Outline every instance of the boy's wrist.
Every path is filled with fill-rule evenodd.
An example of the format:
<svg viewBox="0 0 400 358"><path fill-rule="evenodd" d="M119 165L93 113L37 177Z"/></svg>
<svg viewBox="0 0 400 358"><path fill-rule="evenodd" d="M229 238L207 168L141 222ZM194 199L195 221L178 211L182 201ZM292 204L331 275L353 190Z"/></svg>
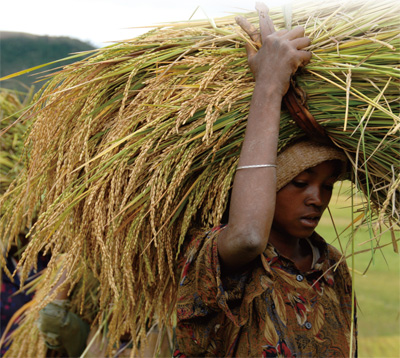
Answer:
<svg viewBox="0 0 400 358"><path fill-rule="evenodd" d="M284 89L282 85L279 85L275 83L271 83L267 81L263 81L259 80L260 81L256 81L253 96L260 95L264 98L271 100L277 100L281 101L287 90Z"/></svg>

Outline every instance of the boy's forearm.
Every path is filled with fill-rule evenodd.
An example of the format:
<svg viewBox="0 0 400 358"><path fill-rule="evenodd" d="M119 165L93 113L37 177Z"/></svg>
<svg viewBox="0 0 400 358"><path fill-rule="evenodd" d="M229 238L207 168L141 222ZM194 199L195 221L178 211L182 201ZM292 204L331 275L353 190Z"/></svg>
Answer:
<svg viewBox="0 0 400 358"><path fill-rule="evenodd" d="M273 212L275 207L276 170L272 167L239 170L235 176L231 199L229 226L227 234L231 234L229 240L230 251L231 255L236 256L235 265L239 266L252 260L262 252L267 244L272 217L268 212ZM279 131L279 125L282 97L274 92L272 87L262 83L255 86L246 131L245 139L243 144L238 166L266 164L275 164ZM233 235L240 230L241 234Z"/></svg>

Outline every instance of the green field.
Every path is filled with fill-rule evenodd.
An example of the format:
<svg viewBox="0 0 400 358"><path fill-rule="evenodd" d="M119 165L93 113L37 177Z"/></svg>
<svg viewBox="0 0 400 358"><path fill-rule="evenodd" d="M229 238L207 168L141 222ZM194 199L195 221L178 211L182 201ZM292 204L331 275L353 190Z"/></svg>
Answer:
<svg viewBox="0 0 400 358"><path fill-rule="evenodd" d="M356 272L354 280L358 304L359 357L372 357L376 358L385 357L400 357L400 257L394 250L390 232L386 232L381 237L380 244L389 244L384 248L375 252L369 251L355 255L354 260ZM336 236L329 213L325 213L317 230L326 240L339 248L343 248L349 256L352 251L351 243L352 229L342 231L351 224L352 216L350 207L352 202L349 198L349 184L342 185L338 184L331 201L330 210L337 230L340 234L340 244ZM354 252L371 249L370 228L364 227L355 234ZM351 256L347 260L349 267L353 266L352 260ZM398 230L394 237L399 238L400 234ZM374 247L377 241L372 241ZM360 214L355 213L354 218Z"/></svg>

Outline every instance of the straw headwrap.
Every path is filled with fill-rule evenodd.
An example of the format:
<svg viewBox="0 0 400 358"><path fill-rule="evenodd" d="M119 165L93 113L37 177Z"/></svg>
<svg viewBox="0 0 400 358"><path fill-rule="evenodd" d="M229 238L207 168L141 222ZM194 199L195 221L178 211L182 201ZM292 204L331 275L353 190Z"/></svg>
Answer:
<svg viewBox="0 0 400 358"><path fill-rule="evenodd" d="M321 144L307 140L305 141L298 142L290 146L278 155L277 162L277 191L278 191L287 184L295 177L303 171L307 169L315 166L327 160L340 160L343 164L344 169L347 162L347 159L344 153L338 149L334 147Z"/></svg>

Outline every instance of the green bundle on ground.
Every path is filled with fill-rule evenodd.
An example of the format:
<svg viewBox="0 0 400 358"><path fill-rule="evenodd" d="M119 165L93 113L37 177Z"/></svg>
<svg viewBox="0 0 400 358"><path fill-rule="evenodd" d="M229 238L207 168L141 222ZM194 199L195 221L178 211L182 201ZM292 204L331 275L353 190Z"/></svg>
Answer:
<svg viewBox="0 0 400 358"><path fill-rule="evenodd" d="M155 29L138 38L99 49L86 59L65 67L49 80L26 118L35 121L25 144L30 157L25 172L13 183L1 202L3 214L0 224L0 235L11 243L21 227L34 225L21 264L24 278L40 252L52 252L48 275L42 278L44 292L49 292L58 256L62 253L69 282L73 284L72 300L77 312L85 310L84 301L89 295L96 296L97 308L88 315L91 322L100 323L106 321L110 348L127 332L137 342L144 336L148 322L154 320L171 325L177 279L178 256L189 228L218 225L225 209L243 138L254 82L248 66L244 45L249 39L236 24L233 16L215 20L169 24ZM400 72L398 63L400 42L398 18L400 3L393 1L360 1L343 5L299 3L292 6L291 19L279 9L271 11L270 15L279 30L287 23L303 25L312 40L313 60L296 75L296 81L307 93L309 110L334 143L346 152L353 166L352 179L368 198L363 221L377 219L382 230L393 230L399 222L399 150L398 133L400 128L399 107ZM279 148L305 135L295 124L287 111L282 112ZM27 339L26 332L36 329L28 318L16 333L12 356L24 355L19 348ZM94 292L87 293L86 282L89 273L101 283ZM52 297L48 297L32 308L29 314L33 317ZM243 15L257 26L257 13Z"/></svg>

